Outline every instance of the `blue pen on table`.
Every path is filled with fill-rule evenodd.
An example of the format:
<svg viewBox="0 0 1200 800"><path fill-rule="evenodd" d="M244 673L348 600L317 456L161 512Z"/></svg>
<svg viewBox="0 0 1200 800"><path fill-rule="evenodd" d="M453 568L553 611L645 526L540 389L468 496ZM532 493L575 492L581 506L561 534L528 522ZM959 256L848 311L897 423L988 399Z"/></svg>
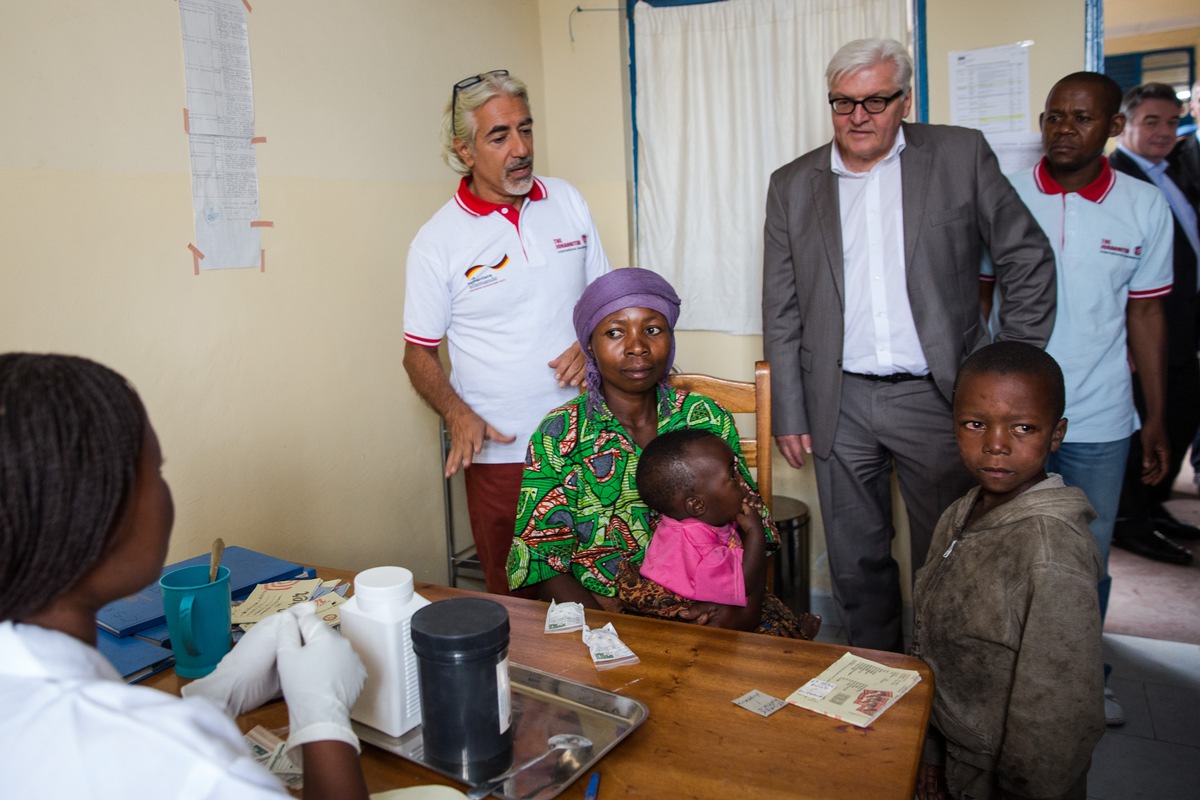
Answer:
<svg viewBox="0 0 1200 800"><path fill-rule="evenodd" d="M584 798L584 800L597 800L600 777L599 773L593 773L590 779Z"/></svg>

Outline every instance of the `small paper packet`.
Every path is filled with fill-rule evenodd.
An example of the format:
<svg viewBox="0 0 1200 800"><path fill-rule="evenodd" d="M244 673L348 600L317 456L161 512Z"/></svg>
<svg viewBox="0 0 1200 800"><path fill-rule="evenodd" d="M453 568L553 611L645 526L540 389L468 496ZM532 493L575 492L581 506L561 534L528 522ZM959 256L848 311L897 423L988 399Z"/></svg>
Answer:
<svg viewBox="0 0 1200 800"><path fill-rule="evenodd" d="M585 609L581 603L573 602L558 603L552 600L546 616L544 632L548 634L573 632L584 629L585 617Z"/></svg>
<svg viewBox="0 0 1200 800"><path fill-rule="evenodd" d="M766 694L758 690L752 691L732 701L737 705L748 710L766 717L787 706L786 702Z"/></svg>
<svg viewBox="0 0 1200 800"><path fill-rule="evenodd" d="M614 627L611 622L599 629L592 629L584 624L582 636L583 641L589 648L594 664L598 670L604 670L626 665L641 663L635 653L621 641Z"/></svg>

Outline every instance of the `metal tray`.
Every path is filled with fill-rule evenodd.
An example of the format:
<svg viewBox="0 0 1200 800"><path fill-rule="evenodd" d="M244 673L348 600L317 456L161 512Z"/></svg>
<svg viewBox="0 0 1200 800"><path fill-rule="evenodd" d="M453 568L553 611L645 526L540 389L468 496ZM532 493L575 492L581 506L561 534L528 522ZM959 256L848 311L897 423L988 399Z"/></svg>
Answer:
<svg viewBox="0 0 1200 800"><path fill-rule="evenodd" d="M649 710L642 702L512 662L509 671L512 690L513 764L521 764L542 754L551 735L566 733L582 734L593 742L592 752L564 757L554 754L507 780L493 796L508 800L548 800L557 796L595 764L632 731L646 719ZM470 784L486 780L505 768L483 775L472 775L467 767L455 773L425 760L420 725L399 737L393 737L355 721L353 727L360 739L451 778Z"/></svg>

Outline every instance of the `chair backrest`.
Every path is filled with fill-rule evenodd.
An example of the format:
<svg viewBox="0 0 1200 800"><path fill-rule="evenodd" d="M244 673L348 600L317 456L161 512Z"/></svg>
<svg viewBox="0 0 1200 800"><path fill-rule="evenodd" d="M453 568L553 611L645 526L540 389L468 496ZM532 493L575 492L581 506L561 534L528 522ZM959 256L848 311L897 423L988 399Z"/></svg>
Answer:
<svg viewBox="0 0 1200 800"><path fill-rule="evenodd" d="M748 466L756 470L756 478L761 496L769 508L773 499L771 464L771 410L770 367L768 361L757 361L755 365L755 378L753 382L734 381L701 374L689 373L671 374L668 381L672 386L705 395L715 400L731 413L753 414L755 418L754 437L741 436L741 447Z"/></svg>

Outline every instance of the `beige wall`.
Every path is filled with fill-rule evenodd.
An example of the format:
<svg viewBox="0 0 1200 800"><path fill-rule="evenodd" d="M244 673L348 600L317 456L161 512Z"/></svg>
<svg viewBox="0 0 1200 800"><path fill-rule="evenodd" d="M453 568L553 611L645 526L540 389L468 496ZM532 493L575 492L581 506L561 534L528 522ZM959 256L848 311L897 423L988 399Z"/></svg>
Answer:
<svg viewBox="0 0 1200 800"><path fill-rule="evenodd" d="M1190 48L1195 52L1200 51L1200 27L1191 27L1182 29L1105 39L1105 54L1110 55L1170 48Z"/></svg>
<svg viewBox="0 0 1200 800"><path fill-rule="evenodd" d="M421 578L441 580L443 529L435 418L414 396L400 367L403 270L406 247L418 228L450 195L457 180L438 160L437 124L454 80L502 65L529 79L535 99L544 96L537 2L510 0L362 0L257 2L249 19L258 133L269 139L258 151L262 217L277 224L263 234L267 269L193 274L187 244L193 240L187 140L182 131L183 79L178 8L172 3L61 1L49 4L5 3L0 10L0 270L0 348L74 352L102 360L124 373L140 388L161 438L178 510L171 558L204 552L214 536L293 558L354 569L385 562L410 565Z"/></svg>
<svg viewBox="0 0 1200 800"><path fill-rule="evenodd" d="M1061 77L1085 67L1084 0L1010 0L1000 3L965 2L958 0L929 0L926 4L928 45L929 109L931 123L948 123L950 118L949 53L953 51L1008 45L1027 40L1034 41L1029 49L1031 130L1036 130L1037 120L1050 87Z"/></svg>
<svg viewBox="0 0 1200 800"><path fill-rule="evenodd" d="M50 2L0 6L0 287L0 348L78 352L114 366L138 385L160 434L177 503L173 560L206 551L213 537L306 561L356 569L380 563L407 564L424 580L444 580L443 523L435 417L413 394L399 364L405 248L420 225L449 197L456 180L437 158L436 126L453 81L484 69L507 67L531 84L539 171L571 179L587 197L614 265L630 263L625 21L619 12L576 13L573 44L566 25L575 0L295 0L255 3L249 22L258 132L269 139L258 151L263 218L276 221L263 235L268 270L193 273L186 245L193 239L186 137L182 133L183 80L177 5L130 0ZM947 116L946 53L1033 37L1034 95L1082 63L1082 0L1009 3L990 12L980 4L930 0L931 107L936 122ZM748 378L761 351L760 338L689 332L679 336L679 364L688 370ZM816 504L811 470L794 471L776 457L776 491Z"/></svg>
<svg viewBox="0 0 1200 800"><path fill-rule="evenodd" d="M539 158L541 171L570 180L583 193L595 218L607 256L615 267L630 266L629 182L625 163L629 140L626 90L628 69L627 50L623 45L626 15L607 10L574 14L572 23L574 42L568 36L568 18L579 3L575 0L539 0L540 42L545 69L544 88L545 123L539 130L551 148L549 160ZM620 2L585 4L594 8L615 8Z"/></svg>
<svg viewBox="0 0 1200 800"><path fill-rule="evenodd" d="M1104 0L1105 29L1116 35L1121 31L1178 26L1189 21L1193 23L1199 15L1195 0Z"/></svg>

